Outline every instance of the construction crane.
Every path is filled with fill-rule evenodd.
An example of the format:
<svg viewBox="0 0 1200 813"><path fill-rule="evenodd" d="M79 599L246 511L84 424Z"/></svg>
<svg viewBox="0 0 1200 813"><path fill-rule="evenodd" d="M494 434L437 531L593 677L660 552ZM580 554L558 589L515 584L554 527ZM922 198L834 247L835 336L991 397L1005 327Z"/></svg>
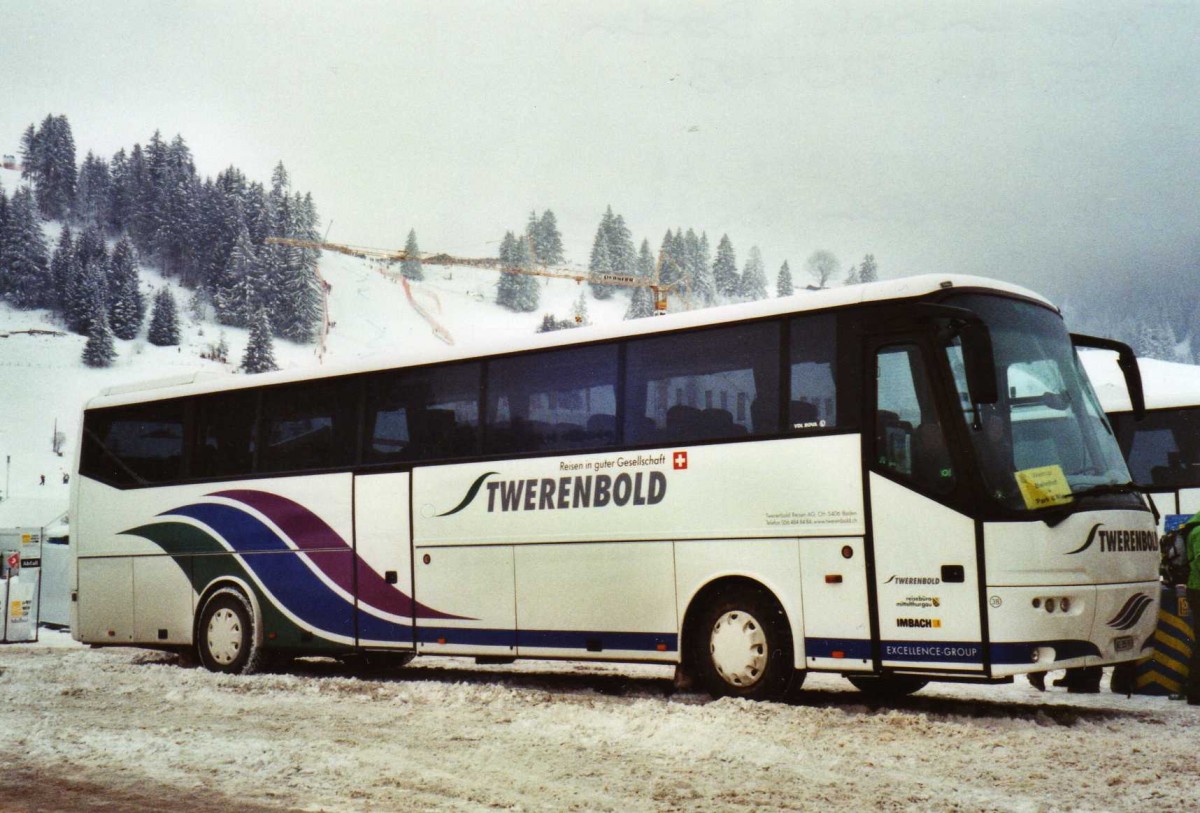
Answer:
<svg viewBox="0 0 1200 813"><path fill-rule="evenodd" d="M402 250L396 251L352 245L278 237L267 237L266 242L301 248L327 250L362 259L385 262L389 264L414 259L426 265L443 266L461 266L496 269L502 272L556 279L568 279L576 282L632 288L643 287L652 290L654 315L664 315L667 311L669 294L679 295L686 309L690 309L690 298L682 285L677 291L675 285L643 280L630 275L610 274L597 275L566 269L554 269L549 267L523 268L507 265L497 258L475 258L457 257L443 253L410 255Z"/></svg>

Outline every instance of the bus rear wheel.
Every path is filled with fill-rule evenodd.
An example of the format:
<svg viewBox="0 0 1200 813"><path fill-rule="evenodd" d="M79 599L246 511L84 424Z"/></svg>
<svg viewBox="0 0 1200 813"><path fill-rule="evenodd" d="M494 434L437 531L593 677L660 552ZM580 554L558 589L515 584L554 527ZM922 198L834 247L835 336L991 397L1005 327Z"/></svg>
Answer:
<svg viewBox="0 0 1200 813"><path fill-rule="evenodd" d="M793 674L793 654L790 630L785 614L771 594L746 585L720 592L702 608L693 628L691 654L696 676L703 687L714 697L734 696L757 700L773 700L781 698L787 690Z"/></svg>
<svg viewBox="0 0 1200 813"><path fill-rule="evenodd" d="M254 610L248 598L239 589L228 587L215 591L204 604L197 627L196 648L201 663L210 671L233 674L248 674L259 670L264 664L264 653L256 634Z"/></svg>
<svg viewBox="0 0 1200 813"><path fill-rule="evenodd" d="M883 675L881 676L846 676L851 684L862 693L876 699L883 700L894 699L910 695L918 691L928 684L928 680L916 677L903 675Z"/></svg>

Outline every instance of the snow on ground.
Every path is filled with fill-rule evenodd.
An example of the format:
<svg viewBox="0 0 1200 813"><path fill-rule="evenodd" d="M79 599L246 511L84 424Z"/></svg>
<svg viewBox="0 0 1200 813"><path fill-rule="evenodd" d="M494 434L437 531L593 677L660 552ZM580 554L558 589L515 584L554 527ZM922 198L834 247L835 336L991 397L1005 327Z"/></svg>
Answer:
<svg viewBox="0 0 1200 813"><path fill-rule="evenodd" d="M555 810L624 811L765 810L1099 811L1200 809L1194 732L1200 709L1159 698L1037 692L1022 679L1006 686L935 685L889 707L867 703L839 677L812 677L792 703L757 703L671 692L670 670L665 667L527 662L502 667L478 666L468 659L419 659L402 671L358 672L331 661L303 660L289 673L231 677L180 666L173 655L133 649L88 649L44 629L40 643L0 646L0 810L95 810L150 811L169 807L205 811Z"/></svg>

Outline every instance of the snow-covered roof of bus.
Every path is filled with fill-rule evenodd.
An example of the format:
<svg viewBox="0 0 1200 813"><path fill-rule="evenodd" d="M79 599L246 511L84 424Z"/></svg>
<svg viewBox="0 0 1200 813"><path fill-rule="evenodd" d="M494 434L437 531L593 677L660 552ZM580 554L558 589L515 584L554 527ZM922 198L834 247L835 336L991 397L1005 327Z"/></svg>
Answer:
<svg viewBox="0 0 1200 813"><path fill-rule="evenodd" d="M347 365L274 372L254 375L199 373L108 388L87 403L86 408L104 407L179 396L315 379L334 375L370 372L394 367L452 361L508 352L536 349L726 323L744 319L826 309L879 301L914 298L949 288L964 288L1012 294L1054 306L1042 296L1020 286L988 278L963 275L922 275L829 289L796 291L792 296L696 310L662 316L539 334L514 340L484 344L474 343L448 348L440 354L407 355L400 353L381 354ZM150 397L150 390L161 390Z"/></svg>
<svg viewBox="0 0 1200 813"><path fill-rule="evenodd" d="M1143 358L1138 358L1138 364L1142 379L1147 409L1154 409L1200 405L1200 366ZM1115 352L1089 350L1081 353L1081 359L1105 411L1109 413L1130 411L1131 407L1123 375L1118 367Z"/></svg>

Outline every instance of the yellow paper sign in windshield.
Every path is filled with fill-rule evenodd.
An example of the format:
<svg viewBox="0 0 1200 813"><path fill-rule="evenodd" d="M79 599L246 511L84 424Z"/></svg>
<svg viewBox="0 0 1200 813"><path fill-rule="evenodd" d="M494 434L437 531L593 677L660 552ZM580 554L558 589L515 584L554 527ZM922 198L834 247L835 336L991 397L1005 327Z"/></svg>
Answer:
<svg viewBox="0 0 1200 813"><path fill-rule="evenodd" d="M1072 501L1070 487L1061 466L1056 464L1048 466L1027 469L1015 472L1015 478L1028 509L1036 509L1065 504Z"/></svg>

